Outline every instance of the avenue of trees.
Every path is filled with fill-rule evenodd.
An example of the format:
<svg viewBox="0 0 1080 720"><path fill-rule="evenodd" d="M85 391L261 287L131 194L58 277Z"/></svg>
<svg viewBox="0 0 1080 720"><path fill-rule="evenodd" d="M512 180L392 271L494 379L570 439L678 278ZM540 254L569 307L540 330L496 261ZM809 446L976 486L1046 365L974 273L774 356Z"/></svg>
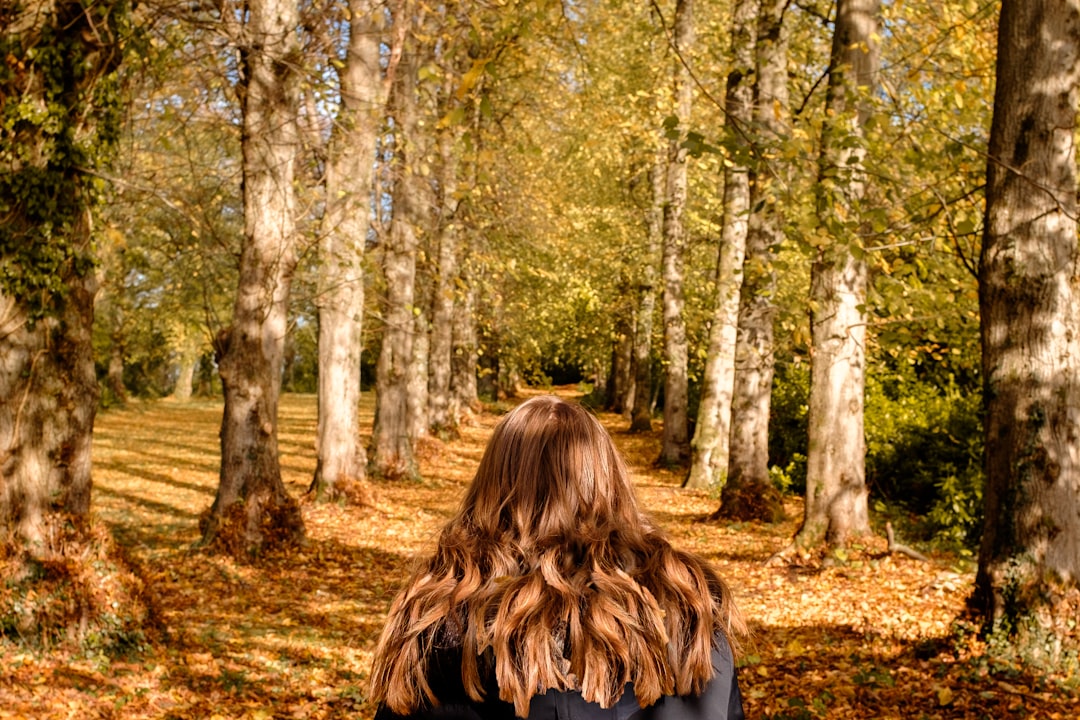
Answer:
<svg viewBox="0 0 1080 720"><path fill-rule="evenodd" d="M417 476L416 449L428 435L450 439L477 403L504 400L523 385L579 382L589 401L624 415L627 432L662 426L661 465L685 469L686 485L718 493L717 520L776 521L788 490L805 496L803 525L779 558L821 547L834 554L871 529L875 509L915 515L925 533L979 554L972 605L986 624L1037 659L1053 661L1076 642L1080 587L1080 323L1075 136L1080 73L1080 4L1074 1L730 0L417 2L360 0L130 3L125 0L4 0L0 8L0 515L6 550L28 568L66 547L92 512L91 443L95 412L133 397L222 397L220 488L200 519L204 547L248 556L304 538L303 513L282 484L277 445L277 401L284 390L319 394L313 499L366 503L372 481L409 481ZM362 443L358 404L367 391L377 398L370 445Z"/></svg>

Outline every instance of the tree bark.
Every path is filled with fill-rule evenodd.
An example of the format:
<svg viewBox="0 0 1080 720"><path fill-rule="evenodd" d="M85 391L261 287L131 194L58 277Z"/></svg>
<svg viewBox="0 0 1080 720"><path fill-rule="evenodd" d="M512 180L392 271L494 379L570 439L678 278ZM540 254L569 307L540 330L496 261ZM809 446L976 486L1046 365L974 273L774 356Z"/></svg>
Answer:
<svg viewBox="0 0 1080 720"><path fill-rule="evenodd" d="M651 432L653 374L652 369L652 336L656 297L656 276L655 261L661 253L665 191L666 183L664 154L658 151L656 161L651 165L649 177L652 197L647 219L647 249L642 268L634 341L635 392L630 429L631 432Z"/></svg>
<svg viewBox="0 0 1080 720"><path fill-rule="evenodd" d="M478 344L475 320L476 290L469 261L466 257L461 264L460 282L464 286L460 290L459 302L455 304L453 313L451 374L450 415L456 426L465 412L471 412L478 402L477 368L478 364Z"/></svg>
<svg viewBox="0 0 1080 720"><path fill-rule="evenodd" d="M186 402L191 399L193 391L193 384L195 368L197 356L193 355L182 355L179 362L178 373L177 380L172 395L175 400L182 402Z"/></svg>
<svg viewBox="0 0 1080 720"><path fill-rule="evenodd" d="M91 221L99 201L90 175L112 159L119 119L94 103L120 99L108 84L118 69L126 39L118 24L129 18L124 4L104 2L90 11L77 1L9 6L2 31L9 71L0 74L0 148L0 205L5 211L0 227L0 546L11 544L34 559L73 551L58 545L65 533L52 531L69 522L81 529L90 512L92 432L99 396L92 345L94 299L97 289ZM19 108L35 108L35 116L8 122ZM62 40L65 53L41 52ZM85 566L85 559L72 558L75 567Z"/></svg>
<svg viewBox="0 0 1080 720"><path fill-rule="evenodd" d="M410 363L407 385L407 405L409 434L414 441L427 435L429 430L428 389L430 351L430 334L431 330L427 312L421 308L429 307L429 303L422 299L418 299L414 321L412 356Z"/></svg>
<svg viewBox="0 0 1080 720"><path fill-rule="evenodd" d="M110 392L115 402L121 405L127 405L128 398L123 376L124 372L124 347L122 331L117 331L112 333L110 341L110 348L107 372L107 381Z"/></svg>
<svg viewBox="0 0 1080 720"><path fill-rule="evenodd" d="M688 413L688 350L684 317L684 270L687 241L682 218L687 199L687 150L682 144L690 119L692 104L692 79L686 66L694 41L693 11L692 0L677 0L673 29L675 102L680 137L670 141L668 149L663 227L664 236L662 258L665 371L662 446L658 462L669 465L684 465L689 458Z"/></svg>
<svg viewBox="0 0 1080 720"><path fill-rule="evenodd" d="M750 179L750 213L743 287L740 297L739 326L736 347L728 473L717 515L725 519L779 521L784 515L782 499L770 480L768 472L768 434L774 364L774 335L776 276L773 264L775 250L783 240L783 205L776 199L784 180L776 149L788 131L787 44L782 18L790 0L768 0L762 3L757 30L754 115L763 155L754 162Z"/></svg>
<svg viewBox="0 0 1080 720"><path fill-rule="evenodd" d="M865 474L864 406L867 268L857 230L859 207L866 191L861 144L864 125L869 116L868 99L875 85L878 62L878 0L839 0L837 10L825 113L830 120L825 129L817 191L822 230L834 234L824 238L811 269L812 347L807 480L804 521L796 536L796 543L805 547L825 541L831 546L843 546L850 537L870 532Z"/></svg>
<svg viewBox="0 0 1080 720"><path fill-rule="evenodd" d="M97 174L108 167L114 155L122 117L114 109L123 105L117 78L130 30L129 4L107 0L91 4L69 0L5 4L0 35L6 67L0 74L0 259L0 551L4 572L0 627L21 644L54 650L93 639L94 653L140 631L148 610L137 598L140 583L114 549L107 530L90 524L92 435L99 394L92 344L92 327L98 278L92 228L102 197Z"/></svg>
<svg viewBox="0 0 1080 720"><path fill-rule="evenodd" d="M755 20L759 7L759 0L736 0L731 23L731 68L727 78L725 105L728 140L736 150L733 157L725 164L723 196L723 221L718 252L715 305L712 317L700 400L691 451L691 468L683 485L692 488L707 488L722 485L727 472L737 329L750 204L749 167L749 144L753 111L752 97L753 92Z"/></svg>
<svg viewBox="0 0 1080 720"><path fill-rule="evenodd" d="M386 298L382 344L377 369L377 392L376 415L370 450L370 470L378 476L390 479L416 477L418 473L414 452L409 410L409 382L414 350L415 326L414 307L416 275L417 229L422 227L423 206L415 174L420 166L412 160L417 151L417 99L416 76L418 69L414 38L410 37L406 42L392 92L392 114L394 122L394 158L393 211L385 247L383 265L386 282ZM394 17L394 23L411 23L410 10L404 2Z"/></svg>
<svg viewBox="0 0 1080 720"><path fill-rule="evenodd" d="M213 505L200 521L204 544L217 546L233 554L258 554L265 546L294 544L304 537L304 525L297 505L284 490L278 455L278 410L290 288L297 259L293 180L298 138L297 124L298 78L297 6L290 0L249 0L241 37L243 63L241 84L244 227L237 294L231 326L218 334L216 349L225 398L221 435L221 464L219 486Z"/></svg>
<svg viewBox="0 0 1080 720"><path fill-rule="evenodd" d="M349 44L340 74L341 102L329 145L325 176L326 204L320 247L319 308L319 348L317 465L309 491L316 499L336 500L343 496L356 497L349 490L350 486L365 479L367 456L360 438L359 402L364 298L363 256L370 221L374 176L375 149L384 103L381 69L379 65L380 11L368 0L350 0Z"/></svg>
<svg viewBox="0 0 1080 720"><path fill-rule="evenodd" d="M627 400L629 393L633 390L632 363L634 318L632 306L627 302L623 302L616 321L615 334L612 344L611 374L608 379L605 403L606 409L621 415L628 410Z"/></svg>
<svg viewBox="0 0 1080 720"><path fill-rule="evenodd" d="M989 148L986 221L979 272L985 415L985 522L972 604L985 617L986 629L1012 634L1024 654L1040 663L1056 663L1063 648L1077 649L1080 590L1080 348L1077 331L1080 303L1078 264L1075 135L1080 79L1080 4L1025 0L1003 1L998 34L997 81Z"/></svg>
<svg viewBox="0 0 1080 720"><path fill-rule="evenodd" d="M441 159L440 208L436 278L432 298L428 396L430 431L437 433L454 428L457 418L452 412L451 383L453 348L453 323L458 265L458 240L460 220L457 216L460 200L457 196L457 178L458 166L456 150L457 132L444 128L439 138L439 151Z"/></svg>

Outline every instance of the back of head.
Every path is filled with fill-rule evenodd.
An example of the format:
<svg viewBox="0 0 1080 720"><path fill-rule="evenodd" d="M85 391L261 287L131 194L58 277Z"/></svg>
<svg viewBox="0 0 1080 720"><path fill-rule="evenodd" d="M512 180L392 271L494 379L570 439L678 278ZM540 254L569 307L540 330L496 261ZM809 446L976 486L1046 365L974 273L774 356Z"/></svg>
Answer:
<svg viewBox="0 0 1080 720"><path fill-rule="evenodd" d="M460 647L463 687L476 700L483 694L484 672L494 672L501 699L513 702L520 717L527 715L531 696L548 689L580 691L586 700L610 707L631 681L642 707L665 695L698 693L712 675L711 652L715 634L741 628L724 583L709 566L693 555L678 551L639 511L626 467L601 423L583 407L548 395L523 402L497 424L460 509L443 529L437 548L394 602L372 666L372 698L403 714L436 700L427 682L428 658L433 644Z"/></svg>
<svg viewBox="0 0 1080 720"><path fill-rule="evenodd" d="M525 553L554 544L590 539L619 527L636 530L642 523L626 468L601 423L584 408L552 396L540 396L524 402L509 413L497 426L482 458L474 480L462 504L460 522L480 536L517 545Z"/></svg>

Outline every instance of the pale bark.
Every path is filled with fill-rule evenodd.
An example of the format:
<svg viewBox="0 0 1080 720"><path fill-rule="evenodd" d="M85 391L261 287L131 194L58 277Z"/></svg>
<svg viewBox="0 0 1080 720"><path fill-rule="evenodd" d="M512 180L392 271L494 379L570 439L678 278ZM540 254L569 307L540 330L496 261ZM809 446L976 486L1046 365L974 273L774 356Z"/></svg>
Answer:
<svg viewBox="0 0 1080 720"><path fill-rule="evenodd" d="M221 465L219 486L213 505L202 520L203 540L207 545L220 538L224 548L232 553L257 553L267 542L297 543L305 533L299 509L283 487L278 451L278 412L289 295L296 262L294 163L298 144L297 107L299 99L296 69L298 12L292 0L249 0L244 25L239 34L243 52L242 125L244 228L237 294L231 326L218 335L216 348L225 397L221 434ZM243 502L241 525L235 532L220 533L235 503ZM262 529L268 524L275 529L271 538L265 537Z"/></svg>
<svg viewBox="0 0 1080 720"><path fill-rule="evenodd" d="M688 417L688 351L685 321L683 316L685 261L687 242L683 219L687 196L687 152L679 138L669 142L666 178L666 191L663 220L663 239L662 262L665 374L662 444L659 463L671 465L683 465L689 457ZM677 0L673 30L675 101L680 136L685 136L691 113L693 89L691 76L686 66L694 40L692 0Z"/></svg>
<svg viewBox="0 0 1080 720"><path fill-rule="evenodd" d="M414 320L412 355L409 367L407 386L407 409L409 434L413 441L427 435L429 430L428 389L430 346L430 325L427 312L421 309L429 304L419 297L416 304L417 310Z"/></svg>
<svg viewBox="0 0 1080 720"><path fill-rule="evenodd" d="M369 0L350 0L350 32L344 66L340 72L341 103L331 136L325 173L326 207L320 241L319 312L319 350L317 466L309 491L318 499L337 499L345 486L365 479L367 458L360 436L359 404L364 294L363 255L370 221L374 176L375 148L383 110L382 72L379 66L380 10Z"/></svg>
<svg viewBox="0 0 1080 720"><path fill-rule="evenodd" d="M754 115L762 156L753 164L750 182L750 204L752 211L749 220L743 287L740 297L739 326L737 337L727 480L721 496L720 517L742 520L778 521L783 515L782 499L770 480L768 470L768 434L774 364L774 336L776 273L773 267L774 252L783 240L783 203L778 200L787 170L775 151L788 131L787 48L783 17L790 0L768 0L762 3L758 21Z"/></svg>
<svg viewBox="0 0 1080 720"><path fill-rule="evenodd" d="M123 377L125 364L124 359L124 347L122 334L115 331L111 337L109 359L107 370L107 382L114 401L122 405L126 404L128 399Z"/></svg>
<svg viewBox="0 0 1080 720"><path fill-rule="evenodd" d="M652 196L647 218L647 243L646 256L642 266L634 341L635 393L631 416L630 432L651 431L653 373L651 356L653 326L655 309L657 276L655 263L661 251L663 232L663 209L666 183L665 163L661 152L651 167L649 177Z"/></svg>
<svg viewBox="0 0 1080 720"><path fill-rule="evenodd" d="M988 629L1012 632L1025 657L1053 666L1063 650L1079 646L1077 601L1080 594L1080 346L1076 328L1080 310L1080 252L1077 241L1076 115L1080 92L1080 4L1025 0L1003 1L998 34L997 81L989 149L986 220L979 275L985 409L985 520L973 604L984 616Z"/></svg>
<svg viewBox="0 0 1080 720"><path fill-rule="evenodd" d="M731 21L731 67L727 79L725 106L728 140L740 150L724 165L723 218L718 254L715 303L711 323L700 400L691 451L691 467L684 485L691 488L707 488L722 485L727 471L736 342L750 202L748 155L753 108L752 104L755 30L754 23L759 7L759 0L736 0Z"/></svg>
<svg viewBox="0 0 1080 720"><path fill-rule="evenodd" d="M198 351L185 349L179 354L177 379L171 397L179 402L185 402L191 399L193 392L193 384L196 364L198 360Z"/></svg>
<svg viewBox="0 0 1080 720"><path fill-rule="evenodd" d="M842 237L833 237L820 249L811 269L812 348L807 479L804 520L795 541L804 547L824 541L833 546L843 546L850 537L870 532L865 478L864 407L867 267L858 235L852 228ZM866 101L875 83L878 64L878 0L840 0L837 9L826 109L830 122L824 133L819 184L819 212L824 218L842 208L847 218L856 216L865 193L865 174L859 141L870 112Z"/></svg>
<svg viewBox="0 0 1080 720"><path fill-rule="evenodd" d="M457 195L457 163L456 133L445 129L439 137L439 149L441 158L440 207L436 277L432 298L428 397L430 429L435 433L454 427L458 418L452 413L451 390L451 379L453 348L453 322L458 264L457 260L458 248L459 220L457 213L460 201Z"/></svg>
<svg viewBox="0 0 1080 720"><path fill-rule="evenodd" d="M392 92L392 113L394 121L394 157L393 212L385 244L383 266L386 283L386 297L381 349L377 369L377 393L376 414L370 450L370 470L379 476L389 478L415 477L418 472L414 452L409 410L409 381L414 349L415 327L414 307L416 276L417 233L424 210L415 173L419 166L412 159L416 153L417 121L416 55L412 47L406 47L397 70L397 81ZM412 22L407 9L403 6L393 19L395 23ZM415 38L410 38L409 43L415 45Z"/></svg>

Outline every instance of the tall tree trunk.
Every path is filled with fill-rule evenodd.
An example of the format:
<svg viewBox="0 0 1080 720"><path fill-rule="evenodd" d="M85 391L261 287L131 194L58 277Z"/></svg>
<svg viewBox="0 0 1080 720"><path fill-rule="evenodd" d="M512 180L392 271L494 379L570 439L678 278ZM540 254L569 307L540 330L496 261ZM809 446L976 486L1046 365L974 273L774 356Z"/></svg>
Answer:
<svg viewBox="0 0 1080 720"><path fill-rule="evenodd" d="M692 445L691 466L684 485L691 488L709 488L723 483L727 471L736 341L744 259L746 250L748 216L750 212L749 162L754 67L755 21L759 7L759 0L737 0L733 12L731 30L731 67L727 79L725 105L728 141L737 149L724 169L723 221L718 253L715 306L711 322L702 389Z"/></svg>
<svg viewBox="0 0 1080 720"><path fill-rule="evenodd" d="M750 181L750 213L743 287L740 297L739 326L736 347L728 473L717 516L730 519L775 522L784 517L782 498L770 480L768 472L768 433L774 365L774 334L776 275L773 264L775 250L783 240L782 203L777 201L783 179L777 147L788 132L787 43L782 19L790 0L765 0L759 13L756 49L754 118L761 137L762 156L754 161Z"/></svg>
<svg viewBox="0 0 1080 720"><path fill-rule="evenodd" d="M839 0L837 8L826 107L829 122L824 132L818 193L818 213L823 219L832 216L831 226L845 228L843 237L831 237L819 250L811 269L812 347L807 480L804 521L796 536L796 543L804 547L825 542L833 546L843 546L851 536L869 533L863 418L864 407L867 267L858 232L860 205L866 191L861 138L869 112L866 99L875 85L878 62L878 0Z"/></svg>
<svg viewBox="0 0 1080 720"><path fill-rule="evenodd" d="M633 391L632 361L634 324L633 309L629 302L623 302L616 321L615 334L612 344L611 372L607 385L606 409L621 415L628 410L627 402L628 394ZM624 294L627 290L621 290Z"/></svg>
<svg viewBox="0 0 1080 720"><path fill-rule="evenodd" d="M186 402L191 399L193 392L193 385L196 365L198 361L198 349L183 348L180 352L178 363L178 370L177 379L171 397L179 402Z"/></svg>
<svg viewBox="0 0 1080 720"><path fill-rule="evenodd" d="M134 577L112 551L107 532L90 528L92 431L99 397L91 337L95 294L98 288L92 227L101 196L97 174L111 162L120 132L118 69L130 29L130 4L111 0L88 4L72 0L49 2L6 3L0 37L6 68L0 75L0 255L0 557L4 557L4 601L0 606L0 627L27 643L53 646L95 638L98 650L137 632L147 609L131 595ZM41 602L45 593L62 602Z"/></svg>
<svg viewBox="0 0 1080 720"><path fill-rule="evenodd" d="M1063 648L1075 650L1080 643L1078 604L1080 597L1080 349L1076 323L1080 315L1080 254L1077 241L1076 115L1080 92L1080 5L1039 0L1003 0L999 24L996 91L989 148L986 219L979 275L985 409L985 519L973 604L985 617L987 629L1013 633L1023 654L1045 664L1056 663Z"/></svg>
<svg viewBox="0 0 1080 720"><path fill-rule="evenodd" d="M377 398L375 423L372 437L370 469L378 476L388 478L416 477L418 473L414 452L409 413L409 391L410 367L413 362L415 327L414 307L416 276L417 233L424 210L415 173L419 171L419 163L413 162L417 149L417 99L416 76L418 69L415 37L408 37L392 92L392 114L394 122L394 161L393 210L384 253L384 270L387 292L382 343L377 369ZM395 14L394 23L412 23L410 3L402 3Z"/></svg>
<svg viewBox="0 0 1080 720"><path fill-rule="evenodd" d="M663 234L663 214L666 180L663 153L657 153L656 161L651 165L649 177L652 197L647 219L647 243L646 258L642 265L634 344L635 392L630 428L631 432L651 431L652 401L652 336L656 297L656 278L655 261L660 254Z"/></svg>
<svg viewBox="0 0 1080 720"><path fill-rule="evenodd" d="M688 417L688 350L684 317L684 269L687 240L682 218L687 199L687 149L681 145L690 121L693 91L691 75L684 62L689 62L694 36L692 0L677 0L673 30L675 95L680 138L670 141L668 151L666 201L664 206L662 268L665 366L664 404L662 444L659 462L670 465L684 465L689 457Z"/></svg>
<svg viewBox="0 0 1080 720"><path fill-rule="evenodd" d="M478 345L475 319L476 291L475 282L469 259L465 258L461 264L460 280L463 287L460 291L459 300L454 306L453 313L450 408L450 415L456 425L464 413L469 412L478 404L477 368L478 364Z"/></svg>
<svg viewBox="0 0 1080 720"><path fill-rule="evenodd" d="M384 103L379 53L381 13L370 0L349 0L350 22L349 43L340 77L341 103L329 145L325 176L326 204L320 248L319 305L319 345L317 466L309 491L318 499L337 499L350 485L365 478L367 458L360 436L359 406L364 294L363 255L370 221L374 176L375 149Z"/></svg>
<svg viewBox="0 0 1080 720"><path fill-rule="evenodd" d="M439 138L439 151L441 159L440 206L436 276L432 299L428 397L430 429L435 432L453 428L458 418L452 413L451 390L451 372L453 352L453 322L458 265L457 261L459 226L460 220L457 216L460 201L457 195L457 132L445 128Z"/></svg>
<svg viewBox="0 0 1080 720"><path fill-rule="evenodd" d="M429 307L429 301L418 298L416 305L417 309L414 320L412 357L409 368L407 403L409 434L414 441L427 435L429 430L428 389L430 351L430 335L431 329L427 312L424 308Z"/></svg>
<svg viewBox="0 0 1080 720"><path fill-rule="evenodd" d="M216 348L225 401L221 432L221 463L219 487L212 507L200 522L204 544L218 543L233 554L258 552L269 543L292 544L303 538L304 526L297 504L287 494L282 481L278 449L278 407L287 324L287 307L296 260L294 164L298 144L297 7L293 0L249 0L241 37L243 63L241 83L244 227L237 294L231 326L218 334ZM230 512L239 503L240 512Z"/></svg>
<svg viewBox="0 0 1080 720"><path fill-rule="evenodd" d="M123 52L123 40L114 24L128 17L123 2L104 2L93 15L79 2L61 0L54 3L9 6L1 33L9 68L0 79L0 207L5 208L0 228L0 555L6 555L8 542L34 559L65 553L60 526L70 520L81 529L90 512L92 432L99 394L91 335L97 281L94 265L91 218L98 204L89 173L111 161L117 122L93 102L103 99L119 100L115 91L99 84L114 75ZM44 115L13 120L15 109L32 107ZM65 50L60 55L46 51L62 40Z"/></svg>
<svg viewBox="0 0 1080 720"><path fill-rule="evenodd" d="M111 334L109 360L107 370L107 382L109 390L115 402L121 405L126 405L128 399L123 377L124 371L124 344L122 331L117 329Z"/></svg>

